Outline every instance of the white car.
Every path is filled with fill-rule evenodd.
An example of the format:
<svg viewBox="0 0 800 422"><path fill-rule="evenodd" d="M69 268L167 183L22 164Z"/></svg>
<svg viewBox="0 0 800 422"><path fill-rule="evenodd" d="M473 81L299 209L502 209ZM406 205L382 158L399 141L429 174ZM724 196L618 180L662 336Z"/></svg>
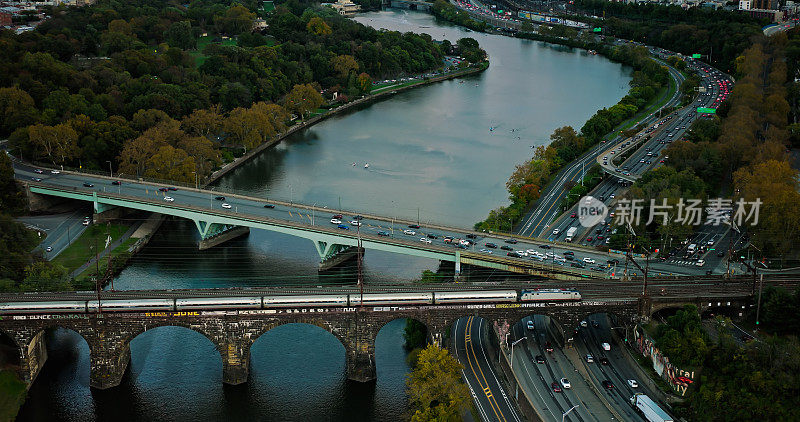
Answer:
<svg viewBox="0 0 800 422"><path fill-rule="evenodd" d="M704 266L705 262L705 260L701 259L699 259L698 261L697 259L696 266L700 267Z"/></svg>
<svg viewBox="0 0 800 422"><path fill-rule="evenodd" d="M431 244L432 242L431 240L426 237L422 237L421 236L420 241L424 243Z"/></svg>
<svg viewBox="0 0 800 422"><path fill-rule="evenodd" d="M602 346L603 350L608 351L612 350L611 349L611 347L609 343L602 343Z"/></svg>
<svg viewBox="0 0 800 422"><path fill-rule="evenodd" d="M593 259L589 257L585 257L584 259L583 257L583 262L587 263L588 264L595 264L596 261Z"/></svg>
<svg viewBox="0 0 800 422"><path fill-rule="evenodd" d="M173 198L169 196L165 196L164 199L165 201L170 202L174 202L174 198Z"/></svg>
<svg viewBox="0 0 800 422"><path fill-rule="evenodd" d="M560 229L554 229L552 233L554 235L558 235L560 233Z"/></svg>
<svg viewBox="0 0 800 422"><path fill-rule="evenodd" d="M519 251L514 251L518 254L523 257L527 257L528 255L528 253L526 251L522 250L517 250Z"/></svg>
<svg viewBox="0 0 800 422"><path fill-rule="evenodd" d="M330 221L331 224L341 224L342 222L341 220L336 218L332 218Z"/></svg>
<svg viewBox="0 0 800 422"><path fill-rule="evenodd" d="M60 171L58 170L51 170L51 174L60 174Z"/></svg>
<svg viewBox="0 0 800 422"><path fill-rule="evenodd" d="M535 325L533 321L532 320L528 320L526 325L528 330L535 330Z"/></svg>
<svg viewBox="0 0 800 422"><path fill-rule="evenodd" d="M416 233L415 231L408 229L407 229L403 231L404 234L409 235L415 235Z"/></svg>
<svg viewBox="0 0 800 422"><path fill-rule="evenodd" d="M638 387L638 383L637 381L632 379L628 379L627 381L628 385L632 388L636 388Z"/></svg>
<svg viewBox="0 0 800 422"><path fill-rule="evenodd" d="M487 249L480 249L480 252L489 254L493 254L493 252L491 250ZM430 243L429 241L428 243Z"/></svg>
<svg viewBox="0 0 800 422"><path fill-rule="evenodd" d="M227 203L223 203L221 206L226 209L231 209L232 207L231 205Z"/></svg>
<svg viewBox="0 0 800 422"><path fill-rule="evenodd" d="M561 377L560 382L564 389L570 389L571 387L571 385L567 378L562 378Z"/></svg>
<svg viewBox="0 0 800 422"><path fill-rule="evenodd" d="M587 354L585 358L587 363L593 363L594 361L593 356L591 354Z"/></svg>
<svg viewBox="0 0 800 422"><path fill-rule="evenodd" d="M360 226L363 224L360 221L356 220L352 220L350 223L354 226Z"/></svg>
<svg viewBox="0 0 800 422"><path fill-rule="evenodd" d="M580 322L580 326L583 327L588 327L588 325L587 321L583 320Z"/></svg>

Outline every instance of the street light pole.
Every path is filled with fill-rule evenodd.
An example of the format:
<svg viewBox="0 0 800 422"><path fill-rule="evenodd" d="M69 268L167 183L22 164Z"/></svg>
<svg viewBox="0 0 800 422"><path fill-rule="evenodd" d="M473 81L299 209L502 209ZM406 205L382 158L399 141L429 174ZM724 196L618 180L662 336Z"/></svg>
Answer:
<svg viewBox="0 0 800 422"><path fill-rule="evenodd" d="M514 370L513 369L513 354L514 346L518 343L522 341L527 339L527 336L525 336L521 338L513 342L512 341L511 350L511 358L510 369Z"/></svg>
<svg viewBox="0 0 800 422"><path fill-rule="evenodd" d="M566 415L570 413L573 410L579 407L579 405L576 405L574 406L562 414L562 422L564 422Z"/></svg>

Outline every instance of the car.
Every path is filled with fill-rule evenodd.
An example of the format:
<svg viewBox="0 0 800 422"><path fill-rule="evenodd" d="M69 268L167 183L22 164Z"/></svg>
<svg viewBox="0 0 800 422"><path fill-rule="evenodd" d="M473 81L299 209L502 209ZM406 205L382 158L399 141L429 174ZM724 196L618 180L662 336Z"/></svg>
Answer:
<svg viewBox="0 0 800 422"><path fill-rule="evenodd" d="M270 209L274 209L275 207L275 205L271 204L266 204L265 203L264 208Z"/></svg>
<svg viewBox="0 0 800 422"><path fill-rule="evenodd" d="M596 321L591 321L591 324L593 328L599 328L599 323Z"/></svg>
<svg viewBox="0 0 800 422"><path fill-rule="evenodd" d="M40 178L36 177L32 177L31 179L36 182L40 182L43 180Z"/></svg>
<svg viewBox="0 0 800 422"><path fill-rule="evenodd" d="M219 201L223 201L227 198L224 196L217 196L214 199Z"/></svg>
<svg viewBox="0 0 800 422"><path fill-rule="evenodd" d="M544 364L545 362L545 358L541 355L536 355L535 359L536 359L537 364Z"/></svg>
<svg viewBox="0 0 800 422"><path fill-rule="evenodd" d="M605 342L601 344L602 348L606 351L610 351L611 349L611 347L609 343L605 343Z"/></svg>
<svg viewBox="0 0 800 422"><path fill-rule="evenodd" d="M577 218L577 213L573 212L574 213L571 213L570 217L574 219L575 218Z"/></svg>
<svg viewBox="0 0 800 422"><path fill-rule="evenodd" d="M160 192L167 192L168 190L168 188L164 187L162 187L157 190Z"/></svg>
<svg viewBox="0 0 800 422"><path fill-rule="evenodd" d="M378 236L382 236L386 237L390 236L389 232L383 231L378 231L377 234Z"/></svg>
<svg viewBox="0 0 800 422"><path fill-rule="evenodd" d="M431 244L432 242L429 238L425 237L421 237L420 240L420 241L424 243Z"/></svg>
<svg viewBox="0 0 800 422"><path fill-rule="evenodd" d="M82 225L87 226L90 224L90 220L86 219L82 222Z"/></svg>
<svg viewBox="0 0 800 422"><path fill-rule="evenodd" d="M587 237L586 240L587 242L591 242L593 241L593 237L591 236Z"/></svg>
<svg viewBox="0 0 800 422"><path fill-rule="evenodd" d="M165 196L164 199L165 201L170 202L174 202L174 198L169 196Z"/></svg>
<svg viewBox="0 0 800 422"><path fill-rule="evenodd" d="M170 191L176 191L179 190L175 187L168 187L167 189Z"/></svg>
<svg viewBox="0 0 800 422"><path fill-rule="evenodd" d="M332 218L330 221L331 224L341 224L342 222L341 220L336 218Z"/></svg>
<svg viewBox="0 0 800 422"><path fill-rule="evenodd" d="M226 209L231 209L232 207L231 205L227 203L223 203L221 206Z"/></svg>
<svg viewBox="0 0 800 422"><path fill-rule="evenodd" d="M704 266L705 262L706 261L702 259L698 259L700 260L697 260L695 265L699 267L700 267Z"/></svg>
<svg viewBox="0 0 800 422"><path fill-rule="evenodd" d="M574 252L570 251L565 251L564 250L563 255L568 256L574 256Z"/></svg>
<svg viewBox="0 0 800 422"><path fill-rule="evenodd" d="M53 174L60 174L60 171L58 170L51 170L50 173Z"/></svg>
<svg viewBox="0 0 800 422"><path fill-rule="evenodd" d="M491 250L487 249L480 249L480 252L490 254L494 253Z"/></svg>
<svg viewBox="0 0 800 422"><path fill-rule="evenodd" d="M518 242L517 240L512 238L513 239L507 239L503 242L510 244L517 244Z"/></svg>
<svg viewBox="0 0 800 422"><path fill-rule="evenodd" d="M113 181L112 180L111 184L114 185L118 186L121 185L121 182L117 180Z"/></svg>
<svg viewBox="0 0 800 422"><path fill-rule="evenodd" d="M549 353L553 353L554 350L550 341L547 341L546 344L546 351Z"/></svg>
<svg viewBox="0 0 800 422"><path fill-rule="evenodd" d="M532 320L528 320L526 324L527 329L530 330L535 330L535 325L533 321Z"/></svg>
<svg viewBox="0 0 800 422"><path fill-rule="evenodd" d="M466 236L465 237L469 239L476 239L477 237L477 235L473 234L466 234Z"/></svg>
<svg viewBox="0 0 800 422"><path fill-rule="evenodd" d="M588 327L588 325L587 321L583 320L580 322L580 326L586 328L584 327Z"/></svg>
<svg viewBox="0 0 800 422"><path fill-rule="evenodd" d="M561 384L564 389L570 389L571 387L571 385L567 378L561 378L560 381Z"/></svg>
<svg viewBox="0 0 800 422"><path fill-rule="evenodd" d="M552 231L552 233L555 237L556 236L560 233L560 229L557 228Z"/></svg>
<svg viewBox="0 0 800 422"><path fill-rule="evenodd" d="M92 183L88 182L84 182L83 185L85 187L93 187L94 185Z"/></svg>
<svg viewBox="0 0 800 422"><path fill-rule="evenodd" d="M595 264L596 262L595 260L589 257L584 257L582 261L588 264ZM589 240L588 238L587 240Z"/></svg>
<svg viewBox="0 0 800 422"><path fill-rule="evenodd" d="M512 257L519 258L522 256L517 253L517 252L512 251L507 253L507 256Z"/></svg>
<svg viewBox="0 0 800 422"><path fill-rule="evenodd" d="M420 227L420 225L416 224L415 224L408 225L408 228L415 229L419 229Z"/></svg>
<svg viewBox="0 0 800 422"><path fill-rule="evenodd" d="M638 387L638 383L636 380L632 379L628 379L627 381L628 385L632 388L636 388Z"/></svg>
<svg viewBox="0 0 800 422"><path fill-rule="evenodd" d="M48 246L46 249L46 252L51 252L53 250L52 246Z"/></svg>
<svg viewBox="0 0 800 422"><path fill-rule="evenodd" d="M43 174L43 171L40 169L35 169L34 172L38 174Z"/></svg>
<svg viewBox="0 0 800 422"><path fill-rule="evenodd" d="M557 393L562 392L562 390L558 383L556 382L552 382L551 385L552 390Z"/></svg>
<svg viewBox="0 0 800 422"><path fill-rule="evenodd" d="M513 248L510 247L506 245L504 245L499 248L502 250L509 251L513 251Z"/></svg>
<svg viewBox="0 0 800 422"><path fill-rule="evenodd" d="M409 235L414 235L417 233L413 230L409 229L405 229L403 232L404 234Z"/></svg>
<svg viewBox="0 0 800 422"><path fill-rule="evenodd" d="M332 216L332 219L343 219L343 216L341 214L337 214Z"/></svg>
<svg viewBox="0 0 800 422"><path fill-rule="evenodd" d="M344 230L348 230L351 228L345 224L338 224L337 228Z"/></svg>
<svg viewBox="0 0 800 422"><path fill-rule="evenodd" d="M357 227L362 225L362 223L358 220L352 220L350 223L354 226L356 226Z"/></svg>
<svg viewBox="0 0 800 422"><path fill-rule="evenodd" d="M493 243L487 243L486 242L485 247L489 248L493 248L493 249L498 247L497 244Z"/></svg>
<svg viewBox="0 0 800 422"><path fill-rule="evenodd" d="M594 361L594 359L592 355L591 354L587 354L585 357L587 363L593 363Z"/></svg>
<svg viewBox="0 0 800 422"><path fill-rule="evenodd" d="M603 387L607 389L613 389L614 387L613 383L611 381L607 380L603 380L602 383Z"/></svg>
<svg viewBox="0 0 800 422"><path fill-rule="evenodd" d="M438 239L439 235L437 234L432 233L428 233L427 236L428 238L433 239Z"/></svg>
<svg viewBox="0 0 800 422"><path fill-rule="evenodd" d="M551 246L546 244L543 244L539 246L540 248L545 249L549 249L553 248Z"/></svg>

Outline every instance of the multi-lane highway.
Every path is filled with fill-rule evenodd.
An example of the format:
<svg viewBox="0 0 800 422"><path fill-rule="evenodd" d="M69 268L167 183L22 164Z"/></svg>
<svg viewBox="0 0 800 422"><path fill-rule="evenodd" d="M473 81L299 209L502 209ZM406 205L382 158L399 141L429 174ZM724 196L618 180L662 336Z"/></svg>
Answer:
<svg viewBox="0 0 800 422"><path fill-rule="evenodd" d="M484 342L484 335L487 334L484 319L471 316L458 319L454 324L455 356L464 367L463 376L471 392L482 421L498 421L503 422L520 421L519 411L508 396L498 380L488 356Z"/></svg>

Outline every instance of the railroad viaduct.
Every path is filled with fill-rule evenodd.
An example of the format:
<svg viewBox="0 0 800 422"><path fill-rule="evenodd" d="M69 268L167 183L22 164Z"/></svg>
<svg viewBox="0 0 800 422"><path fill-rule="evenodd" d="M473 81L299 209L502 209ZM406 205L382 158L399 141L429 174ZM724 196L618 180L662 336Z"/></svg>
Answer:
<svg viewBox="0 0 800 422"><path fill-rule="evenodd" d="M564 303L513 303L347 308L311 308L222 311L16 315L0 317L0 337L4 337L6 349L15 349L17 356L10 359L20 377L30 385L47 360L46 333L49 329L62 328L73 330L85 339L90 349L90 385L95 388L104 389L119 385L127 369L130 358L130 342L141 333L162 326L180 326L201 333L214 344L222 359L224 383L241 384L248 379L251 346L259 336L280 325L292 323L304 323L321 327L338 338L345 348L347 378L363 382L375 380L375 339L380 329L390 321L401 318L412 318L426 324L431 342L440 343L449 337L450 326L458 319L467 315L485 318L494 328L497 339L498 327L513 325L525 317L536 314L551 316L556 322L562 336L588 315L596 313L612 313L622 325L634 323L661 310L695 304L703 312L717 307L740 313L753 302L748 294L733 294L728 297L636 298L625 300L588 300Z"/></svg>

